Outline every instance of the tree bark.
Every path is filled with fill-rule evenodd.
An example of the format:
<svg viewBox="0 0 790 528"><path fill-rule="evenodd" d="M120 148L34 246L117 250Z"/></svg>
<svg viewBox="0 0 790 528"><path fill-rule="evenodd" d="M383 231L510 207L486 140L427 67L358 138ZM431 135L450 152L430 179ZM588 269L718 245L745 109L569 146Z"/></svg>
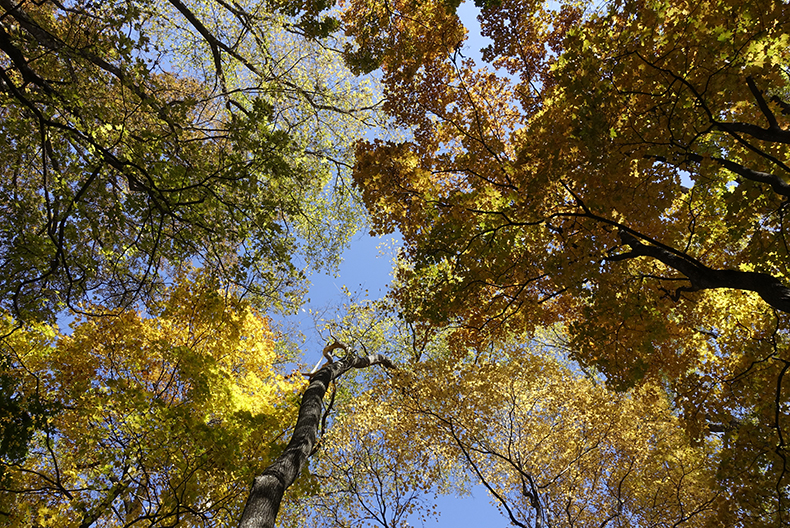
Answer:
<svg viewBox="0 0 790 528"><path fill-rule="evenodd" d="M667 266L674 269L687 277L691 283L691 288L684 288L679 291L695 291L707 289L726 288L745 290L756 292L764 301L777 310L790 313L790 288L783 284L775 277L767 273L732 270L719 270L708 267L696 260L678 253L673 253L661 247L641 243L636 237L625 231L620 231L619 235L622 241L631 247L631 251L617 256L609 260L619 260L643 256L655 258Z"/></svg>
<svg viewBox="0 0 790 528"><path fill-rule="evenodd" d="M352 351L339 361L333 362L329 353L336 348L348 349L345 345L336 342L324 349L324 354L329 360L323 367L311 375L311 381L303 396L297 421L292 438L282 454L259 476L255 478L239 524L239 528L273 528L284 492L295 481L311 453L315 445L322 417L323 399L330 383L352 368L365 368L379 363L387 368L394 368L393 364L383 355L375 354L359 357Z"/></svg>

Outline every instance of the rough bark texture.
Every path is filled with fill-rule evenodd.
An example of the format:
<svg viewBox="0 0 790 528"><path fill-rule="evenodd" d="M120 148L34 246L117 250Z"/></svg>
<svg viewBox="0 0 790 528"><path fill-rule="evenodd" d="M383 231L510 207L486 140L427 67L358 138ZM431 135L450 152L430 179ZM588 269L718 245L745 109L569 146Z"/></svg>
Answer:
<svg viewBox="0 0 790 528"><path fill-rule="evenodd" d="M691 281L691 288L683 288L679 291L693 291L718 288L728 288L752 291L757 293L768 304L779 311L790 312L790 289L770 274L757 272L747 272L735 270L717 270L704 265L698 261L689 257L671 252L663 248L642 243L629 233L621 230L620 237L623 242L631 247L631 251L618 256L619 259L643 256L648 256L658 260L667 266L685 275Z"/></svg>
<svg viewBox="0 0 790 528"><path fill-rule="evenodd" d="M393 368L392 363L384 356L377 354L361 357L351 353L339 361L332 362L328 352L335 348L348 350L346 346L336 342L324 349L324 355L331 360L311 376L311 381L303 396L297 421L292 438L282 454L255 479L239 524L239 528L273 528L284 492L296 479L312 451L315 444L322 417L323 399L330 383L352 368L364 368L378 363L388 368Z"/></svg>

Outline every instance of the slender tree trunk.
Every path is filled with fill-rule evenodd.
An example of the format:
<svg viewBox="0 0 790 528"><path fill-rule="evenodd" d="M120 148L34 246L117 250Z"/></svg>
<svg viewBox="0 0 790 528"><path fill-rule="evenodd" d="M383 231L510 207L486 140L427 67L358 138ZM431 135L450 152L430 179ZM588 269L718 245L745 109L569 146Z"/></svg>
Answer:
<svg viewBox="0 0 790 528"><path fill-rule="evenodd" d="M321 422L324 396L330 383L352 368L365 368L372 365L381 364L388 368L393 368L392 363L380 353L361 357L351 352L339 361L332 362L328 353L335 348L341 348L349 352L345 345L336 342L324 349L324 355L331 360L311 376L311 381L303 396L297 421L292 438L282 454L254 480L247 502L240 521L239 528L273 528L284 492L295 481L313 449Z"/></svg>

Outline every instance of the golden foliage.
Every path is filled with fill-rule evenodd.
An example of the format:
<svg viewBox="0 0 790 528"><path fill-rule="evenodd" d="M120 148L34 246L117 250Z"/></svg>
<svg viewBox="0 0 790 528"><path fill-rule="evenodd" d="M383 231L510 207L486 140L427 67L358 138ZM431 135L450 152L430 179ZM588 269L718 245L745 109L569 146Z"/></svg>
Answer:
<svg viewBox="0 0 790 528"><path fill-rule="evenodd" d="M400 231L406 245L395 296L407 321L435 326L458 325L456 348L528 338L537 329L561 323L567 331L571 356L585 368L603 374L610 388L665 391L674 418L698 446L720 441L719 456L704 463L716 464L715 485L728 491L729 506L719 510L722 523L768 526L787 524L789 507L788 316L790 309L786 207L790 189L787 61L790 10L785 2L676 1L612 1L596 7L578 2L544 3L505 0L485 3L480 15L482 33L493 41L483 52L483 66L461 59L446 40L444 53L412 54L422 62L387 63L385 82L388 112L411 136L401 143L366 142L359 145L354 177L379 232Z"/></svg>
<svg viewBox="0 0 790 528"><path fill-rule="evenodd" d="M13 357L8 372L18 377L24 394L33 395L55 410L33 437L27 459L6 465L1 499L7 526L49 526L80 525L123 526L139 521L151 526L169 525L177 521L193 526L213 526L230 522L238 516L250 481L281 449L283 432L294 419L294 392L302 386L301 381L284 377L267 319L202 276L181 277L168 291L158 313L146 315L129 310L75 323L72 335L62 335L43 325L15 332L8 340Z"/></svg>

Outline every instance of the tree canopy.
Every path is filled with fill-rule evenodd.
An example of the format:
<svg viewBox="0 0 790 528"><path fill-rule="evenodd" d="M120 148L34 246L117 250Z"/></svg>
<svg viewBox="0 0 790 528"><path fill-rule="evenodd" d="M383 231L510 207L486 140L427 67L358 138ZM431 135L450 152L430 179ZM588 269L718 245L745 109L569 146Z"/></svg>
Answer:
<svg viewBox="0 0 790 528"><path fill-rule="evenodd" d="M693 445L680 426L661 387L645 386L623 395L578 375L535 342L532 346L497 347L460 363L438 353L411 371L396 372L391 389L369 391L355 398L350 412L346 411L328 433L326 451L319 452L314 472L326 493L303 498L296 516L305 509L316 512L313 522L319 526L358 526L365 522L381 526L409 526L414 518L434 516L430 495L450 491L464 482L483 482L509 522L516 526L667 526L675 523L701 527L727 520L729 494L714 484L718 457L714 441Z"/></svg>
<svg viewBox="0 0 790 528"><path fill-rule="evenodd" d="M313 12L321 6L219 1L18 2L2 2L0 97L3 178L0 187L2 207L0 307L21 320L48 320L85 300L101 300L110 307L129 307L152 296L182 263L195 262L271 301L298 301L305 260L312 266L332 266L353 229L356 212L338 169L348 164L350 142L368 115L370 93L363 82L351 81L329 36L332 21Z"/></svg>
<svg viewBox="0 0 790 528"><path fill-rule="evenodd" d="M790 194L790 7L781 0L613 0L602 3L497 0L476 2L485 46L480 62L467 57L466 30L453 0L264 1L184 0L57 3L0 0L0 168L2 345L0 417L0 514L18 525L126 526L131 524L272 526L282 500L281 525L404 527L435 514L431 497L483 485L511 524L523 527L786 526L790 520L789 270L785 215ZM351 301L321 322L326 364L285 379L285 336L273 332L266 312L303 303L305 269L334 267L350 234L367 220L375 233L398 233L403 242L393 286L385 299ZM51 322L66 311L80 317L71 335L60 335Z"/></svg>
<svg viewBox="0 0 790 528"><path fill-rule="evenodd" d="M732 500L733 523L774 526L786 523L789 503L787 348L788 277L785 215L787 203L788 32L790 12L784 2L711 2L614 1L596 7L582 3L502 2L487 3L479 16L482 32L492 43L483 50L483 68L466 58L458 44L464 29L446 5L421 3L417 12L405 1L384 15L365 7L382 24L375 38L359 31L385 72L386 108L395 121L412 132L404 142L366 141L359 144L354 175L379 232L400 231L406 248L397 297L406 320L458 326L457 339L471 345L524 335L551 324L566 328L573 359L603 374L611 387L621 389L655 383L663 386L691 439L718 439L722 456L717 477L722 488L742 490ZM418 47L403 58L400 49ZM435 38L437 26L447 38Z"/></svg>
<svg viewBox="0 0 790 528"><path fill-rule="evenodd" d="M130 333L148 324L188 324L178 332L190 332L189 319L169 320L160 308L174 282L194 266L201 268L212 288L233 292L259 310L292 310L302 302L308 269L335 269L341 251L358 227L359 209L347 180L353 152L351 143L371 117L371 88L365 80L352 79L336 48L342 45L335 20L322 13L322 3L191 1L32 2L0 2L0 276L0 355L2 396L0 461L11 484L6 483L18 524L55 522L67 516L78 524L124 523L143 518L153 524L216 522L236 516L226 497L268 457L265 444L252 451L243 446L247 435L285 434L287 422L261 420L258 408L236 436L204 434L205 444L184 442L183 451L194 450L181 468L174 464L175 451L161 450L149 453L144 461L118 466L125 457L135 459L136 442L165 442L156 420L177 419L166 410L144 410L161 404L163 379L150 381L151 359L166 362L173 376L182 368L195 369L184 376L202 379L212 367L181 340L164 357L144 359L149 346L143 334L127 345L128 358L114 358L97 344L112 341L113 325L131 325ZM52 336L54 322L81 314L109 319L85 320L95 334L74 357L105 366L77 366L84 376L59 380L69 395L92 384L129 384L133 402L126 404L134 425L113 416L105 400L124 399L123 391L64 405L57 390L44 391L20 373L31 360L22 358L20 349L43 356L29 374L37 381L45 369L66 377L71 356L61 349L69 339ZM74 467L73 454L43 453L51 436L68 438L61 423L104 415L133 439L120 439L95 467ZM174 436L206 427L205 393L178 394L177 411L191 416ZM145 504L126 517L109 509L136 489ZM225 473L214 473L196 485L194 476L208 459ZM122 383L102 361L124 362ZM234 454L213 453L206 445L224 442ZM26 480L27 464L40 464L32 471L47 483ZM273 339L263 331L242 338L267 343ZM40 511L39 491L51 504L49 513ZM273 404L277 396L261 394L260 405ZM90 450L87 436L68 440ZM193 296L186 302L215 316ZM265 369L288 358L278 357L258 366ZM227 466L241 461L246 465L241 473ZM241 358L235 368L262 358ZM178 391L184 391L195 380L185 379Z"/></svg>
<svg viewBox="0 0 790 528"><path fill-rule="evenodd" d="M17 378L24 403L46 402L50 413L39 427L30 429L29 453L5 465L0 486L0 509L6 526L128 526L141 523L153 526L213 526L233 524L240 514L250 480L278 454L284 444L283 431L287 429L296 409L295 392L303 385L300 377L284 377L283 358L279 356L267 319L233 296L223 296L205 276L182 277L176 286L168 290L157 311L146 317L129 309L112 317L89 319L75 325L72 335L64 336L45 324L13 335L6 343L14 357L3 373Z"/></svg>

